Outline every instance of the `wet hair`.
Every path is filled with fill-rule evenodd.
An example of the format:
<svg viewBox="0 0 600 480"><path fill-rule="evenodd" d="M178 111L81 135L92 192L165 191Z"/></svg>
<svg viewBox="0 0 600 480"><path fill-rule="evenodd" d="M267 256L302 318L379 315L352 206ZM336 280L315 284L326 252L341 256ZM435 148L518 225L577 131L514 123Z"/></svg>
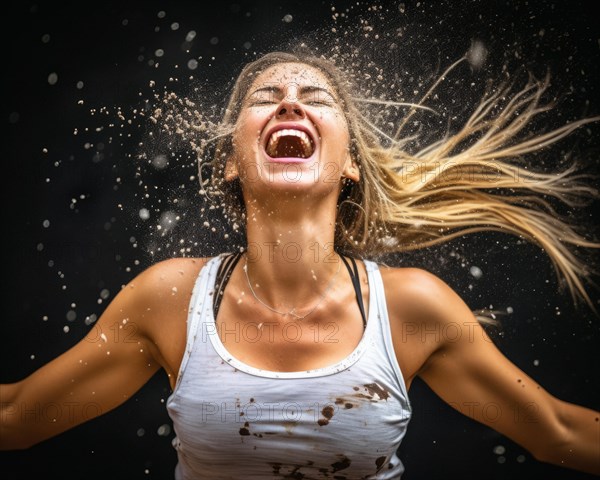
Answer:
<svg viewBox="0 0 600 480"><path fill-rule="evenodd" d="M466 234L487 231L497 231L515 235L541 247L548 255L563 285L567 286L575 302L582 299L595 310L584 284L585 279L590 279L592 270L577 254L578 247L597 248L600 244L586 238L552 203L557 200L572 208L584 205L589 198L598 198L598 193L579 171L580 165L574 159L567 168L553 172L536 171L523 160L525 156L542 150L583 126L600 118L583 118L534 136L524 136L525 129L538 114L551 108L540 101L548 85L548 78L542 81L531 78L523 88L515 92L509 84L488 90L461 129L415 152L406 152L406 139L400 138L402 128L420 105L415 105L387 134L370 120L364 106L370 102L357 96L346 75L329 59L305 51L269 53L246 65L239 75L231 93L222 124L225 132L216 145L210 184L211 192L220 195L229 219L243 224L245 218L243 198L239 180L224 181L225 164L233 151L231 136L246 94L258 75L270 67L284 63L305 64L322 72L335 90L348 124L351 141L350 152L361 173L360 181L355 183L345 178L339 199L335 235L336 250L361 258L372 258L382 254L420 249L442 243ZM397 102L372 99L373 103L393 105Z"/></svg>

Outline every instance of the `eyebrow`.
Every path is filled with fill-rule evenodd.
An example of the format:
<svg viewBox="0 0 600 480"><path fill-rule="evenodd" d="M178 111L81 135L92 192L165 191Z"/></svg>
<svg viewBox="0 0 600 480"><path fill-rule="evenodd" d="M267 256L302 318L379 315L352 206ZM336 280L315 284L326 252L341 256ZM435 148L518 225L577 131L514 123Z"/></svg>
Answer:
<svg viewBox="0 0 600 480"><path fill-rule="evenodd" d="M325 94L334 99L336 98L329 90L323 87L316 86L310 85L300 86L298 89L298 96L314 93L320 92ZM250 94L249 97L262 92L267 92L273 94L283 93L283 88L276 86L263 86L265 87L260 87Z"/></svg>

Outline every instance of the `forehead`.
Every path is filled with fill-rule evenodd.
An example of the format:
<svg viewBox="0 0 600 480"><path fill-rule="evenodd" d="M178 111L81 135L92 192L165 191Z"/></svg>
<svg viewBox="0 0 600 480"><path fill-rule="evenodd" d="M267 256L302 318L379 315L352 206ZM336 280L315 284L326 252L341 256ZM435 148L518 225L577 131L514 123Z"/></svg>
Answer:
<svg viewBox="0 0 600 480"><path fill-rule="evenodd" d="M258 74L252 85L251 90L265 86L276 86L282 88L289 86L306 86L325 87L332 88L331 83L323 73L317 68L301 63L282 63L269 67Z"/></svg>

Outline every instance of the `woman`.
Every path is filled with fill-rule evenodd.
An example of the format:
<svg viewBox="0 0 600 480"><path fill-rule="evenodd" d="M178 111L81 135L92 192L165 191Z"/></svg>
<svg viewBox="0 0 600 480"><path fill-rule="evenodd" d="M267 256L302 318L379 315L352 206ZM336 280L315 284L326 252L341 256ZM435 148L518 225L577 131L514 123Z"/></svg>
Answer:
<svg viewBox="0 0 600 480"><path fill-rule="evenodd" d="M166 404L177 436L173 442L179 457L175 478L400 478L404 468L396 453L411 416L407 390L418 375L447 403L514 440L542 461L599 475L599 412L554 398L501 354L464 301L443 280L419 268L386 268L367 258L381 253L425 247L472 231L499 230L520 235L544 247L574 295L591 303L583 285L585 270L569 246L596 247L545 207L551 207L540 195L549 194L568 202L574 194L590 191L571 180L571 169L554 176L523 170L506 161L550 144L587 122L582 120L536 138L514 143L514 137L539 110L538 101L543 88L533 83L503 104L504 90L486 98L461 132L412 156L402 151L401 126L381 144L379 133L356 106L341 73L328 61L300 54L271 53L245 67L235 85L223 124L227 129L216 146L209 194L226 207L227 218L245 226L247 246L243 253L228 253L211 258L175 258L157 263L129 282L108 306L89 335L71 349L20 382L2 386L1 448L24 449L113 409L131 397L161 368L166 371L173 391ZM35 405L71 406L69 415L57 415L53 422L23 422L23 412ZM511 196L493 194L492 187L514 192ZM124 335L105 335L116 326ZM482 405L464 410L463 405Z"/></svg>

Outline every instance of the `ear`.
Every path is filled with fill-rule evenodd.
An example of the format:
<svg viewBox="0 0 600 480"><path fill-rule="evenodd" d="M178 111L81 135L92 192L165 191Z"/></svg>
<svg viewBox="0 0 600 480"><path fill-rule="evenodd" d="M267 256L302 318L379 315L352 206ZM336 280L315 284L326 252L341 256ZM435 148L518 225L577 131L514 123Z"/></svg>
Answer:
<svg viewBox="0 0 600 480"><path fill-rule="evenodd" d="M344 167L342 171L342 176L351 180L355 182L359 182L360 178L360 172L358 167L355 161L354 161L351 156L349 152Z"/></svg>
<svg viewBox="0 0 600 480"><path fill-rule="evenodd" d="M237 165L234 158L230 157L227 160L225 165L224 178L227 182L234 180L239 176Z"/></svg>

